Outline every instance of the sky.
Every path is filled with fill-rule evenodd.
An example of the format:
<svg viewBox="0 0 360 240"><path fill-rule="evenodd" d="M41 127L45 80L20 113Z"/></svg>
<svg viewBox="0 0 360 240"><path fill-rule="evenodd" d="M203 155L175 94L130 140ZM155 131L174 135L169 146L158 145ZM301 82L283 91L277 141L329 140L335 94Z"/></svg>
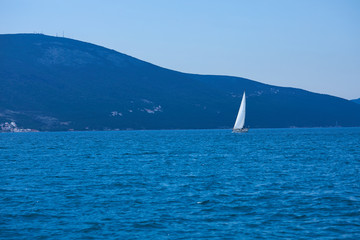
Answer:
<svg viewBox="0 0 360 240"><path fill-rule="evenodd" d="M0 0L0 34L15 33L42 33L48 35L67 37L100 45L169 69L190 73L237 76L273 85L300 88L314 92L328 94L348 99L360 98L360 1L354 0L221 0L97 0Z"/></svg>

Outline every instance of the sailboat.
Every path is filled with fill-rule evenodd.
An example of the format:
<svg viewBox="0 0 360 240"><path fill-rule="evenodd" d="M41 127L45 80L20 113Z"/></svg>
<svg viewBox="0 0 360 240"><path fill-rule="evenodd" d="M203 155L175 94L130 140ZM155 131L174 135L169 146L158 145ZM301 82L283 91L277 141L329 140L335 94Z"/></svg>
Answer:
<svg viewBox="0 0 360 240"><path fill-rule="evenodd" d="M246 99L245 92L244 92L241 103L236 120L233 128L233 132L248 132L248 128L244 128L245 121L246 105Z"/></svg>

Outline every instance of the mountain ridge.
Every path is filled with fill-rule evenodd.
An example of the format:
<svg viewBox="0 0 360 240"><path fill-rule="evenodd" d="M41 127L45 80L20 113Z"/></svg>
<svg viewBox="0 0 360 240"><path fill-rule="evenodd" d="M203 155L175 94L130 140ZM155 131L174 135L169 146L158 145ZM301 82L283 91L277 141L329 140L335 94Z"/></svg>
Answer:
<svg viewBox="0 0 360 240"><path fill-rule="evenodd" d="M351 101L356 103L359 104L360 104L360 98L356 99L351 100Z"/></svg>
<svg viewBox="0 0 360 240"><path fill-rule="evenodd" d="M221 128L231 128L235 119L243 91L247 93L248 104L246 125L252 127L320 127L341 125L342 126L360 126L360 106L347 100L328 95L313 93L302 89L274 86L239 77L192 74L167 69L115 51L93 44L71 39L37 34L1 34L0 39L0 84L4 87L0 88L0 123L13 120L19 127L37 129L43 131L72 130L156 129Z"/></svg>

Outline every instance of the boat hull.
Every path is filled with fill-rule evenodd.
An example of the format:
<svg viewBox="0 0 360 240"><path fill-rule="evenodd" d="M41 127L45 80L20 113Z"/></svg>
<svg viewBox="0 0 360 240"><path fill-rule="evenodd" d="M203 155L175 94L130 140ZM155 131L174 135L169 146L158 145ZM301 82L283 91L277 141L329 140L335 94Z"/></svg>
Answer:
<svg viewBox="0 0 360 240"><path fill-rule="evenodd" d="M243 128L241 129L233 129L233 133L244 133L248 132L249 129L247 128Z"/></svg>

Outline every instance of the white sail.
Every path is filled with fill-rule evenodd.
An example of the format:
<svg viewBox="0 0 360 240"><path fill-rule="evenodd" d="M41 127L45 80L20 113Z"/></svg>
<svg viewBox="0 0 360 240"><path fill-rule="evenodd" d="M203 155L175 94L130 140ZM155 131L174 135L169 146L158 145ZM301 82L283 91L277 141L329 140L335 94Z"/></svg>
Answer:
<svg viewBox="0 0 360 240"><path fill-rule="evenodd" d="M242 129L244 127L245 121L246 101L245 92L244 92L241 103L237 117L235 122L234 129Z"/></svg>

